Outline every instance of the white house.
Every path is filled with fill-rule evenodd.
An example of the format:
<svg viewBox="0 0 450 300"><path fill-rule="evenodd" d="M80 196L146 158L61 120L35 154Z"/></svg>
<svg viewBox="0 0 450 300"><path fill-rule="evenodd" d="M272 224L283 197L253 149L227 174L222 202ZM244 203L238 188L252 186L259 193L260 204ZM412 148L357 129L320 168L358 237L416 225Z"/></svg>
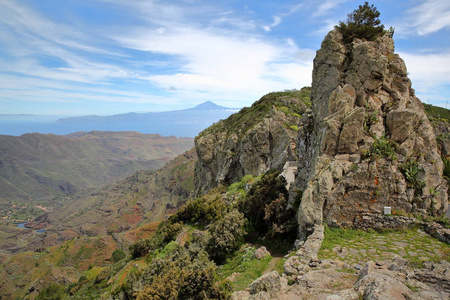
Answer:
<svg viewBox="0 0 450 300"><path fill-rule="evenodd" d="M285 188L289 190L291 183L293 183L295 180L297 173L298 168L297 165L297 161L287 161L284 166L283 168L283 172L281 174L286 180L287 184Z"/></svg>

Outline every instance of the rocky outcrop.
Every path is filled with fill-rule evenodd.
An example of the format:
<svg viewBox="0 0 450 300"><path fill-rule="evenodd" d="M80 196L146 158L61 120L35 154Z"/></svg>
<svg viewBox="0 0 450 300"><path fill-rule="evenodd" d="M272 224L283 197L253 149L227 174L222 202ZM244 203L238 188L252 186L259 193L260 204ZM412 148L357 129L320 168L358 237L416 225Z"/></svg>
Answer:
<svg viewBox="0 0 450 300"><path fill-rule="evenodd" d="M251 283L247 291L240 291L233 294L232 300L260 300L279 299L277 298L281 291L285 290L287 287L287 280L279 275L276 271L272 271L262 276Z"/></svg>
<svg viewBox="0 0 450 300"><path fill-rule="evenodd" d="M255 176L270 169L277 169L281 171L286 161L296 159L297 130L301 120L301 115L308 107L308 98L304 100L298 96L309 93L307 88L301 91L273 93L266 95L249 108L245 108L227 119L221 121L202 132L195 140L196 149L198 156L198 161L196 165L195 179L196 193L200 194L220 184L229 184L239 180L242 176L250 174Z"/></svg>
<svg viewBox="0 0 450 300"><path fill-rule="evenodd" d="M351 226L365 213L383 213L383 206L391 206L393 210L407 213L418 212L428 215L443 215L447 210L447 184L442 176L443 164L438 150L434 133L420 100L416 98L403 61L394 51L393 39L386 35L374 41L355 40L351 46L344 46L340 32L333 30L326 36L314 60L313 81L311 98L313 110L303 115L298 146L299 173L295 187L304 191L298 214L300 232L303 238L311 232L315 224L320 224L324 218L330 226Z"/></svg>

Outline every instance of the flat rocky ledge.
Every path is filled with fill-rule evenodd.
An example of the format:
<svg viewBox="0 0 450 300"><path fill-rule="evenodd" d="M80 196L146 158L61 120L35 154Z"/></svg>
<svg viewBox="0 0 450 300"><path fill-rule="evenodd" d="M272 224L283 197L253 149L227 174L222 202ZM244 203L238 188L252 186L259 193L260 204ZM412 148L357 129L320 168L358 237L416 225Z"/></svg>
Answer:
<svg viewBox="0 0 450 300"><path fill-rule="evenodd" d="M402 230L385 233L374 232L368 240L366 236L345 241L345 244L337 245L331 250L319 252L324 236L324 226L316 225L313 233L304 242L297 244L297 251L287 257L284 266L284 271L281 276L275 272L268 273L254 281L247 290L234 293L233 299L283 299L287 300L300 299L350 300L369 299L450 299L450 263L442 258L449 253L447 245L429 236L428 232L432 233L444 230L447 235L449 231L438 224L421 222L413 218L390 216L380 216L368 214L364 219L367 225L371 222L381 222L381 224L403 224L402 228L421 226L416 230Z"/></svg>
<svg viewBox="0 0 450 300"><path fill-rule="evenodd" d="M369 213L365 213L355 220L354 224L355 228L363 229L364 230L369 229L384 230L389 229L398 230L413 227L419 227L426 232L435 238L450 245L450 229L446 228L441 225L437 223L424 222L412 217L386 215Z"/></svg>

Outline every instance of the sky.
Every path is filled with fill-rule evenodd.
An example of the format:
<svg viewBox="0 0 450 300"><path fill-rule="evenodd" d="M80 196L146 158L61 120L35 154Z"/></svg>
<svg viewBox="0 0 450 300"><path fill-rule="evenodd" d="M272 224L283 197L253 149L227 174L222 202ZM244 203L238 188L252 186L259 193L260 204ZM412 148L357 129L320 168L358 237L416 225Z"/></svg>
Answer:
<svg viewBox="0 0 450 300"><path fill-rule="evenodd" d="M269 92L300 88L311 85L312 62L324 36L340 21L345 21L348 15L364 1L332 0L223 0L172 0L168 1L148 0L0 0L0 114L35 114L64 116L107 115L131 112L164 111L189 108L206 101L212 101L219 105L236 108L248 106ZM387 28L394 27L396 51L405 61L417 96L425 103L446 107L450 98L450 0L381 0L372 2L381 13L380 20Z"/></svg>

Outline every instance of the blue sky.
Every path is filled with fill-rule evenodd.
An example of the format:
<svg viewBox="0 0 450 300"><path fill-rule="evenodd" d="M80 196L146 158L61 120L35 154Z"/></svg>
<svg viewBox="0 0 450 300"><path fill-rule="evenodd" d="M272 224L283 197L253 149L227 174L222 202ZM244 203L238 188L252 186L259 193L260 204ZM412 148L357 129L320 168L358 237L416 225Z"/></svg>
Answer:
<svg viewBox="0 0 450 300"><path fill-rule="evenodd" d="M317 1L311 0L237 0L213 1L191 0L177 1L129 0L0 0L0 114L105 115L130 112L159 111L189 108L208 100L227 107L239 107L248 106L268 92L304 87L311 84L312 61L325 34L364 1L328 0ZM395 26L396 51L405 61L416 93L423 102L445 107L450 99L450 0L432 0L382 1L371 1L381 13L380 19L386 27Z"/></svg>

